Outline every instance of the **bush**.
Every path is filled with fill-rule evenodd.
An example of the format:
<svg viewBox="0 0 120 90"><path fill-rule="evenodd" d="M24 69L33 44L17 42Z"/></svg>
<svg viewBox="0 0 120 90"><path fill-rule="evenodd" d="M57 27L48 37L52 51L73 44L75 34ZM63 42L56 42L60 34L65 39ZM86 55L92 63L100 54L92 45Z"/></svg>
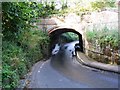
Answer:
<svg viewBox="0 0 120 90"><path fill-rule="evenodd" d="M17 87L20 79L19 80L19 75L18 75L16 70L11 69L11 66L6 64L3 65L2 79L2 84L3 82L2 87L3 88L7 89L8 88L12 90L13 90L13 88Z"/></svg>
<svg viewBox="0 0 120 90"><path fill-rule="evenodd" d="M89 49L93 50L92 49L94 50L92 51L95 51L105 54L104 51L106 48L109 48L109 51L106 52L107 54L106 53L107 57L109 52L111 55L111 52L115 53L115 51L118 55L118 51L119 47L118 42L120 42L119 34L117 29L113 29L112 27L112 29L105 27L101 29L102 30L93 27L93 30L91 30L87 29L86 33L88 44L89 42L91 46L92 46L94 47ZM101 62L108 63L108 59L104 59L104 61L102 61L103 59L101 61ZM117 58L115 62L118 64L118 60ZM98 55L97 57L99 57ZM112 55L111 57L113 57ZM93 56L92 57L93 59Z"/></svg>
<svg viewBox="0 0 120 90"><path fill-rule="evenodd" d="M39 60L43 58L44 57L48 56L48 50L47 52L49 43L49 37L46 32L44 32L40 30L29 30L29 32L25 31L24 32L23 30L19 36L19 41L21 46L26 53L26 55L30 61L31 60L34 61L35 60Z"/></svg>
<svg viewBox="0 0 120 90"><path fill-rule="evenodd" d="M52 12L55 11L55 5L53 1L50 5L49 3L45 4L33 2L3 2L2 5L2 22L3 44L2 48L3 50L2 54L3 70L2 76L3 86L1 87L6 88L16 88L19 84L19 80L22 78L24 78L24 76L34 63L46 56L47 56L48 53L47 52L49 41L48 35L42 31L30 30L36 27L36 26L33 24L37 22L37 18L41 17L45 17L44 18L56 12ZM47 14L46 12L47 10Z"/></svg>
<svg viewBox="0 0 120 90"><path fill-rule="evenodd" d="M115 7L115 0L101 0L103 1L98 0L97 1L91 2L91 7L92 5L93 10L101 10L106 8L107 7Z"/></svg>
<svg viewBox="0 0 120 90"><path fill-rule="evenodd" d="M98 43L102 49L103 48L106 46L111 45L109 46L113 49L118 49L118 43L120 40L118 36L120 36L118 34L118 30L116 29L109 29L106 27L104 27L104 28L100 30L99 28L99 30L96 28L95 28L92 30L87 29L86 34L88 42L94 44L98 44L96 43L95 42L97 39L98 41Z"/></svg>
<svg viewBox="0 0 120 90"><path fill-rule="evenodd" d="M15 42L3 41L3 51L2 55L4 56L2 56L3 62L2 60L3 64L3 71L2 75L3 83L3 88L13 88L17 87L19 83L18 84L19 79L23 79L25 74L29 71L33 64L42 59L45 57L46 57L46 52L48 48L45 47L48 47L49 42L49 38L48 38L47 34L41 31L36 31L30 30L29 33L25 32L22 32L19 37L19 41L20 45L19 47ZM28 35L25 34L27 33ZM16 79L13 79L14 78Z"/></svg>
<svg viewBox="0 0 120 90"><path fill-rule="evenodd" d="M27 73L25 65L24 67L20 65L23 64L25 60L24 53L23 53L21 48L17 46L15 46L17 45L11 42L5 41L3 43L3 51L2 56L3 54L2 58L3 62L2 60L3 64L2 62L3 68L2 77L2 81L3 85L2 83L3 86L1 87L6 88L16 88L18 86L20 77L22 77L22 75ZM23 70L18 69L20 68Z"/></svg>

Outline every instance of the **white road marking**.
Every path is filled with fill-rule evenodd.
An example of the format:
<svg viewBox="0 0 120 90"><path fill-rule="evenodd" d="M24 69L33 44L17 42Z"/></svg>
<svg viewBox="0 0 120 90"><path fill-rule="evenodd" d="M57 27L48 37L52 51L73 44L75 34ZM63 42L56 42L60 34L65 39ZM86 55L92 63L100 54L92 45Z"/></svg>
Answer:
<svg viewBox="0 0 120 90"><path fill-rule="evenodd" d="M38 72L40 72L39 70Z"/></svg>
<svg viewBox="0 0 120 90"><path fill-rule="evenodd" d="M41 72L41 70L45 64L46 63L49 61L45 61L47 62L43 62L42 65L41 65L39 70L38 71L39 74Z"/></svg>

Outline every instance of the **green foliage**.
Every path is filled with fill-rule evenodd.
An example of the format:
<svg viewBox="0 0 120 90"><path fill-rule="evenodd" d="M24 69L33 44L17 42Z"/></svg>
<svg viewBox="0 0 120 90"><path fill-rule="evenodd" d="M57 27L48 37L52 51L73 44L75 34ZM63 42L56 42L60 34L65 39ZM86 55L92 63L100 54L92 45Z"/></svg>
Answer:
<svg viewBox="0 0 120 90"><path fill-rule="evenodd" d="M3 54L2 58L3 62L3 66L5 66L7 67L3 67L3 71L6 71L4 72L3 72L2 76L3 82L3 88L7 88L9 86L10 88L14 88L18 86L19 82L18 84L19 78L21 79L25 77L24 76L28 71L34 63L35 63L44 57L48 56L47 55L46 52L41 52L43 51L47 51L48 48L43 48L46 47L47 47L49 43L49 39L47 34L41 31L31 30L29 30L29 33L25 32L23 32L21 33L21 37L19 37L19 41L21 45L19 46L17 46L14 42L4 41L3 44L3 51L2 55ZM7 78L12 76L11 75L11 74L14 75L15 81L10 79L14 79L12 78ZM7 79L9 82L10 83L5 82ZM6 77L3 75L6 74ZM26 33L28 34L30 35L26 35ZM12 84L14 83L15 85ZM9 69L8 67L9 65Z"/></svg>
<svg viewBox="0 0 120 90"><path fill-rule="evenodd" d="M3 24L2 25L4 38L6 38L10 40L16 39L18 34L17 33L19 30L29 28L33 26L31 25L33 24L30 24L34 22L33 17L34 19L37 15L37 13L35 11L35 5L36 5L35 3L19 2L20 3L14 2L3 2L2 5L3 14L2 21Z"/></svg>
<svg viewBox="0 0 120 90"><path fill-rule="evenodd" d="M100 1L98 0L94 2L91 2L91 7L92 5L93 10L101 10L106 8L107 7L115 7L115 1L117 0L104 0Z"/></svg>
<svg viewBox="0 0 120 90"><path fill-rule="evenodd" d="M47 47L49 43L49 39L48 35L44 32L39 30L40 31L36 30L29 30L29 32L25 31L21 32L20 37L19 35L19 40L21 44L21 47L24 48L25 53L26 51L26 56L27 62L30 62L32 63L28 63L27 68L28 66L28 68L36 62L44 57L48 56L47 52L43 52L43 51L47 51L48 48L43 48L46 47ZM45 55L47 56L44 56Z"/></svg>
<svg viewBox="0 0 120 90"><path fill-rule="evenodd" d="M105 3L103 2L91 2L92 8L95 10L99 10L104 8L105 7Z"/></svg>
<svg viewBox="0 0 120 90"><path fill-rule="evenodd" d="M91 31L87 30L86 34L87 38L88 41L92 43L92 42L95 38L96 36L96 32L95 31Z"/></svg>
<svg viewBox="0 0 120 90"><path fill-rule="evenodd" d="M39 10L39 16L44 18L52 15L57 13L58 12L55 8L56 5L54 1L50 2L47 2L47 1L43 4L38 4ZM42 7L41 8L41 6L42 6Z"/></svg>
<svg viewBox="0 0 120 90"><path fill-rule="evenodd" d="M2 26L3 32L2 30L3 35L0 36L3 36L3 40L2 49L3 49L2 56L3 69L2 76L2 88L8 88L12 90L18 86L19 84L19 80L24 78L25 74L29 71L32 65L39 60L47 56L48 55L47 51L49 42L49 38L46 32L41 31L36 29L33 23L36 23L38 18L41 17L46 17L54 13L54 3L50 4L45 4L33 2L2 2ZM47 14L48 13L50 14Z"/></svg>
<svg viewBox="0 0 120 90"><path fill-rule="evenodd" d="M84 14L87 14L93 11L99 11L103 10L107 8L115 8L116 6L116 2L115 4L116 0L100 0L90 1L83 0L79 1L76 3L72 3L75 5L73 7L69 6L71 7L67 6L67 1L65 4L64 2L62 6L66 6L61 8L63 9L59 10L59 14L58 12L57 15L61 15L59 16L64 15L71 13L75 13L80 16Z"/></svg>
<svg viewBox="0 0 120 90"><path fill-rule="evenodd" d="M115 53L111 55L112 59L113 60L114 60L116 64L120 65L119 64L119 51L118 53L119 48L119 44L118 44L120 41L118 30L116 27L116 29L105 27L101 29L97 28L94 28L93 26L93 30L91 30L87 29L86 33L86 37L89 44L90 49L89 47L89 49L96 52L96 51L100 53L103 53L108 56L108 55L110 56L112 51L112 53ZM95 53L89 53L89 56L94 59L103 63L110 63L111 59L107 58L106 59L103 55L99 56L99 54ZM106 52L105 49L105 48L107 48Z"/></svg>
<svg viewBox="0 0 120 90"><path fill-rule="evenodd" d="M114 49L118 48L118 43L120 40L118 36L120 36L118 34L118 30L116 29L111 29L113 30L106 28L108 27L104 27L102 30L98 30L97 28L92 29L94 30L89 30L89 28L86 32L86 34L88 42L93 43L96 41L94 40L98 40L98 43L101 47L102 48L106 46L110 45L112 49Z"/></svg>
<svg viewBox="0 0 120 90"><path fill-rule="evenodd" d="M67 8L68 7L67 4L67 0L66 2L63 0L62 1L62 8L61 6L62 10L63 10Z"/></svg>
<svg viewBox="0 0 120 90"><path fill-rule="evenodd" d="M15 88L18 84L20 76L21 77L27 73L26 66L24 64L25 60L24 53L23 53L21 48L17 46L13 43L6 41L4 41L3 43L4 47L3 45L3 51L2 56L3 54L2 58L3 62L2 60L3 64L2 62L3 68L2 79L3 85L2 83L3 87L4 88Z"/></svg>
<svg viewBox="0 0 120 90"><path fill-rule="evenodd" d="M17 70L11 70L11 66L10 66L6 64L6 66L4 63L2 74L2 88L8 89L11 90L9 89L13 90L13 88L17 87L19 82L19 77L16 71Z"/></svg>
<svg viewBox="0 0 120 90"><path fill-rule="evenodd" d="M61 39L63 39L63 41L67 42L71 42L74 41L79 40L79 38L77 34L70 32L66 32L68 33L64 33L61 35Z"/></svg>
<svg viewBox="0 0 120 90"><path fill-rule="evenodd" d="M3 12L2 17L3 15L2 20L3 35L4 35L3 39L6 38L10 40L17 39L18 31L24 30L34 27L33 23L38 21L36 20L40 17L44 17L44 18L54 13L55 13L55 5L53 1L51 4L46 3L44 4L33 2L3 2L2 5L2 10Z"/></svg>
<svg viewBox="0 0 120 90"><path fill-rule="evenodd" d="M72 41L79 40L79 38L77 34L71 32L67 32L69 33L66 33L66 36Z"/></svg>

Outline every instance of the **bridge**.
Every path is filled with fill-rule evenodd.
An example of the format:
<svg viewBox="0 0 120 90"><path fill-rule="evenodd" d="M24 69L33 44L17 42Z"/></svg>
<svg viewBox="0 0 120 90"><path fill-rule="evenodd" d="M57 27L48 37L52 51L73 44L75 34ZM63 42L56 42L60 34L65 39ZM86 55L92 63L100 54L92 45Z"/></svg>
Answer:
<svg viewBox="0 0 120 90"><path fill-rule="evenodd" d="M48 31L48 33L50 37L51 42L50 43L50 47L52 47L54 47L52 46L59 42L60 35L63 33L70 32L72 32L78 35L79 37L79 44L81 48L82 53L83 51L83 38L81 33L75 29L70 27L59 27L52 29ZM52 48L49 50L51 51L52 49Z"/></svg>
<svg viewBox="0 0 120 90"><path fill-rule="evenodd" d="M66 87L74 88L72 87L79 88L114 88L119 88L119 83L118 79L119 75L115 73L120 73L118 66L99 63L89 58L85 55L86 53L86 50L83 49L84 46L86 49L87 45L88 47L85 32L85 30L81 23L79 22L77 22L76 24L77 18L75 22L70 22L73 20L71 19L70 18L71 21L66 23L64 20L56 18L52 18L50 19L45 19L41 20L42 22L38 25L40 30L44 30L48 32L48 36L49 35L51 40L50 45L51 48L49 49L52 49L53 45L57 43L58 43L59 39L61 34L68 32L72 32L78 35L79 37L79 43L82 48L82 50L85 54L80 52L77 52L77 58L75 57L70 57L72 56L71 51L72 50L74 49L75 42L68 43L62 46L58 53L50 58L50 59L42 63L41 62L36 64L35 66L36 70L34 69L33 71L33 75L30 75L33 77L31 81L32 81L30 87L39 88L37 87L44 88L63 87L67 88ZM69 83L69 78L71 79ZM74 21L76 19L74 18L73 18ZM57 70L58 72L54 71ZM64 47L68 46L67 47L67 48ZM67 79L65 78L66 76L67 78ZM74 81L75 81L76 81L75 84ZM77 82L78 82L77 85L76 82ZM59 75L62 74L64 75ZM72 84L71 82L72 80Z"/></svg>
<svg viewBox="0 0 120 90"><path fill-rule="evenodd" d="M108 55L103 54L102 50L104 50L100 47L101 46L96 43L94 47L92 44L88 43L86 35L86 28L88 28L93 31L94 30L94 26L98 28L96 29L100 29L103 28L107 26L107 28L111 28L116 29L117 26L118 28L118 23L115 23L119 21L116 18L118 15L118 13L106 11L105 11L98 13L94 13L90 15L86 15L84 16L84 20L82 20L79 18L81 17L74 14L69 14L68 16L64 17L55 17L43 19L40 19L41 22L36 25L39 27L39 30L43 30L48 32L49 35L51 40L50 45L50 53L55 44L59 42L60 38L60 35L67 32L72 32L76 34L77 36L78 34L79 40L79 44L82 49L82 50L85 54L89 56L90 55L92 55L94 58L101 57L105 58L106 56L110 58ZM111 15L112 14L113 16L106 20L106 18L108 18L108 15ZM110 57L114 58L114 54ZM113 22L113 18L115 18L115 19ZM97 42L97 40L94 41ZM93 48L94 49L90 48L93 47Z"/></svg>
<svg viewBox="0 0 120 90"><path fill-rule="evenodd" d="M87 42L85 36L85 31L82 25L79 20L79 17L73 14L72 14L65 19L58 18L56 17L43 19L39 20L42 22L38 23L39 29L41 29L48 32L48 33L50 37L50 42L51 40L50 45L50 53L51 51L53 46L57 43L58 43L59 39L60 39L60 35L67 32L72 32L78 35L79 39L79 44L81 48L82 53L84 51L83 48L84 47L88 46L87 45Z"/></svg>

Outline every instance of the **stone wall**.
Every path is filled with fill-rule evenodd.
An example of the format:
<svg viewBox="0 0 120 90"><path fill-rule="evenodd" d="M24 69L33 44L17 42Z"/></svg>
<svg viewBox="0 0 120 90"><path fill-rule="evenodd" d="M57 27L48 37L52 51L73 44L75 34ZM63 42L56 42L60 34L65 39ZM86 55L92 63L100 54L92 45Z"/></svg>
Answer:
<svg viewBox="0 0 120 90"><path fill-rule="evenodd" d="M82 17L75 15L77 14L72 13L67 15L68 16L60 17L54 17L50 18L40 19L41 22L37 23L37 24L39 28L37 29L42 30L48 31L57 26L61 26L66 27L73 28L78 31L82 34L83 41L83 45L86 56L87 55L98 61L107 63L109 58L109 61L112 61L113 60L117 62L116 59L116 57L118 61L118 56L119 56L117 52L119 51L109 51L111 54L111 56L103 55L106 53L103 53L103 48L100 48L99 44L98 46L96 43L97 43L97 40L94 41L96 42L91 44L87 41L86 30L88 27L91 31L95 27L99 29L101 29L106 26L109 28L118 28L118 13L116 12L107 11L103 11L101 12L92 12L92 13L88 15L84 15L82 21L81 19ZM92 45L95 44L97 45Z"/></svg>
<svg viewBox="0 0 120 90"><path fill-rule="evenodd" d="M88 28L91 32L92 31L95 29L93 28L97 28L99 34L99 30L103 29L104 27L108 27L106 28L113 30L111 29L115 30L113 29L118 29L118 12L104 11L100 12L94 12L90 14L92 15L87 15L83 16L83 20L82 22L84 26L85 32L86 35L86 31ZM118 48L117 50L112 50L110 46L110 45L105 46L105 48L101 48L99 44L97 44L97 39L95 39L93 43L88 42L87 40L87 36L85 36L85 45L86 43L85 48L86 48L85 51L86 55L87 55L92 58L96 60L97 61L103 62L105 63L109 63L114 62L118 64L120 63L119 58L120 60L120 54L117 52L119 52Z"/></svg>

